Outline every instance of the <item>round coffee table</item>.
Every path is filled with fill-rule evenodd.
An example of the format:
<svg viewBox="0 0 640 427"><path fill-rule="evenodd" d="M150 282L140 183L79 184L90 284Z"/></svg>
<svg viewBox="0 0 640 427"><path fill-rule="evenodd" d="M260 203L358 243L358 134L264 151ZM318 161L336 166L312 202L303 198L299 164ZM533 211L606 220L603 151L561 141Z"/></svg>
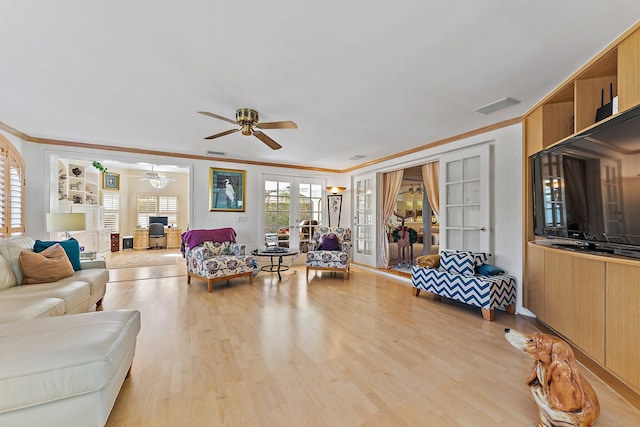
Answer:
<svg viewBox="0 0 640 427"><path fill-rule="evenodd" d="M260 271L277 272L279 280L281 280L281 272L289 270L290 266L293 261L293 257L298 255L300 251L283 248L283 251L276 251L265 249L254 250L252 253L253 256L264 258L269 258L267 265L260 267ZM288 264L283 263L283 257L292 257Z"/></svg>

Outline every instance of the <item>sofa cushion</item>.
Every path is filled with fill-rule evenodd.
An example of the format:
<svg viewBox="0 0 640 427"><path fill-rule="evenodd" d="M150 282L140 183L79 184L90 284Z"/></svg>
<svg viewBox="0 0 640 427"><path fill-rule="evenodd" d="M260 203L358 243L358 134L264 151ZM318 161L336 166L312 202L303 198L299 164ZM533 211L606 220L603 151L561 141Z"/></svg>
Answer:
<svg viewBox="0 0 640 427"><path fill-rule="evenodd" d="M90 268L77 271L74 275L57 281L56 284L64 284L79 281L88 283L90 287L90 295L95 299L99 299L103 297L105 293L106 285L109 279L109 270L101 268Z"/></svg>
<svg viewBox="0 0 640 427"><path fill-rule="evenodd" d="M66 277L72 276L74 273L73 267L61 245L55 244L39 253L24 251L19 255L19 261L24 275L23 284L28 284L51 283Z"/></svg>
<svg viewBox="0 0 640 427"><path fill-rule="evenodd" d="M0 256L0 291L10 288L17 285L17 280L12 268L9 262L5 258Z"/></svg>
<svg viewBox="0 0 640 427"><path fill-rule="evenodd" d="M35 318L60 316L64 315L65 301L59 298L50 298L39 296L21 298L19 301L14 299L0 299L0 323L6 323Z"/></svg>
<svg viewBox="0 0 640 427"><path fill-rule="evenodd" d="M11 288L0 292L0 300L5 301L12 300L18 303L27 299L40 298L58 298L64 300L65 304L64 309L64 314L81 311L85 311L89 308L87 303L90 295L90 287L88 283L79 281L75 281L68 283L47 283L34 286L29 285L17 286Z"/></svg>
<svg viewBox="0 0 640 427"><path fill-rule="evenodd" d="M467 253L442 252L440 258L440 268L450 273L459 274L466 276L474 276L474 260L473 256Z"/></svg>
<svg viewBox="0 0 640 427"><path fill-rule="evenodd" d="M34 241L30 236L18 236L4 239L0 239L0 253L10 264L16 278L17 284L21 284L23 280L23 274L20 266L19 259L20 253L23 251L33 251Z"/></svg>
<svg viewBox="0 0 640 427"><path fill-rule="evenodd" d="M36 240L33 248L34 252L38 253L52 246L57 243L63 248L73 267L74 271L77 271L81 269L80 256L80 246L77 240L73 238L69 238L71 239L60 241L46 241Z"/></svg>

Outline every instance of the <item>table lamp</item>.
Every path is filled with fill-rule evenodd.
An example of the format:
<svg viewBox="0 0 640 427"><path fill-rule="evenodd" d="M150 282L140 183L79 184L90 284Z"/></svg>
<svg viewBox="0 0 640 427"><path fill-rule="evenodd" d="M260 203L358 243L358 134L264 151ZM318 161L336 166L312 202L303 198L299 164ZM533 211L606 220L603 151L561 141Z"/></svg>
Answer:
<svg viewBox="0 0 640 427"><path fill-rule="evenodd" d="M81 231L86 229L86 213L46 213L46 228L48 232L64 232L66 240L71 237L69 231Z"/></svg>

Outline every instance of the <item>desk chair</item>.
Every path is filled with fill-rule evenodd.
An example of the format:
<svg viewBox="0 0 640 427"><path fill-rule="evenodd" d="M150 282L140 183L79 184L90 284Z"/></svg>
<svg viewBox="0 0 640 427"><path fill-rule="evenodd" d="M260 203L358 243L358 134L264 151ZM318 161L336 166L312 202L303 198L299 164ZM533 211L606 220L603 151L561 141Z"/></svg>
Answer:
<svg viewBox="0 0 640 427"><path fill-rule="evenodd" d="M158 239L162 238L166 236L163 224L159 223L153 223L149 225L148 234L150 241L153 237L155 240L155 247L150 247L150 249L166 248L166 246L158 246Z"/></svg>

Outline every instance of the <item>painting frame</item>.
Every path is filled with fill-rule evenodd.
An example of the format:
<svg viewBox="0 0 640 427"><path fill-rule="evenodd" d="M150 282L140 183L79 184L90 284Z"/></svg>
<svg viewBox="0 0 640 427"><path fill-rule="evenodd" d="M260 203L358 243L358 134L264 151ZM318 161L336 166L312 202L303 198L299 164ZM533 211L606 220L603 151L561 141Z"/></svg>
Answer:
<svg viewBox="0 0 640 427"><path fill-rule="evenodd" d="M224 212L245 212L246 208L246 184L246 171L242 170L238 170L210 167L209 172L209 212L217 211Z"/></svg>
<svg viewBox="0 0 640 427"><path fill-rule="evenodd" d="M102 182L102 189L109 190L119 191L120 177L119 173L104 172Z"/></svg>

